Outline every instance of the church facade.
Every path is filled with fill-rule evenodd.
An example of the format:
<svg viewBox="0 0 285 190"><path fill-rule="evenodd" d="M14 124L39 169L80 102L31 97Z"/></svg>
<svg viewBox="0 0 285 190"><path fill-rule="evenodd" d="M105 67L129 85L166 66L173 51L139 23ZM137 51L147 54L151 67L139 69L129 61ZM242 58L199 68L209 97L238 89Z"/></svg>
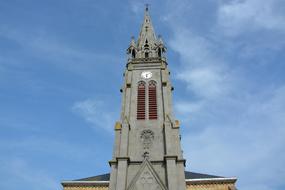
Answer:
<svg viewBox="0 0 285 190"><path fill-rule="evenodd" d="M203 189L206 190L235 190L235 186L236 178L230 178L190 172L185 171L185 160L182 153L180 140L179 121L174 118L172 107L172 92L173 88L170 79L170 74L165 56L166 48L161 37L156 35L151 20L148 9L146 8L143 22L139 36L136 41L133 37L127 51L129 57L124 74L124 84L121 90L122 94L122 104L120 121L116 122L114 129L115 133L115 140L112 160L109 162L111 169L110 174L106 174L74 180L62 182L64 190L108 190L189 190Z"/></svg>

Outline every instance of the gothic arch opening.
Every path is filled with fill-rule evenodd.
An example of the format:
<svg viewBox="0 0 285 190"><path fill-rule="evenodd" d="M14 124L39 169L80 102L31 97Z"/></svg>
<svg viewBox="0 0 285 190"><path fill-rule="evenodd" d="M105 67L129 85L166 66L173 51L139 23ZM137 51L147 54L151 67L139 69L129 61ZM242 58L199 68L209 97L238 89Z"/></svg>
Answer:
<svg viewBox="0 0 285 190"><path fill-rule="evenodd" d="M134 57L135 59L136 54L134 48L131 53L133 59Z"/></svg>
<svg viewBox="0 0 285 190"><path fill-rule="evenodd" d="M141 81L138 83L137 96L137 120L144 120L145 118L145 95L146 87L145 82Z"/></svg>
<svg viewBox="0 0 285 190"><path fill-rule="evenodd" d="M158 57L161 57L162 55L162 53L161 48L158 48Z"/></svg>
<svg viewBox="0 0 285 190"><path fill-rule="evenodd" d="M149 56L149 52L145 52L145 58L148 58Z"/></svg>
<svg viewBox="0 0 285 190"><path fill-rule="evenodd" d="M157 86L155 81L150 81L148 85L148 107L149 111L148 109L149 119L152 120L157 119L157 97L156 86Z"/></svg>

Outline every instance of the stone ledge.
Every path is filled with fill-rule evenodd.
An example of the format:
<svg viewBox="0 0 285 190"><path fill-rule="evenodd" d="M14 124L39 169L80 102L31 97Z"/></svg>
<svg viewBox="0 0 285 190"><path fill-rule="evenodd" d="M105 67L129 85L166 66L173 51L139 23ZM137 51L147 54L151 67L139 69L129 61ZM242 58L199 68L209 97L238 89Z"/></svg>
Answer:
<svg viewBox="0 0 285 190"><path fill-rule="evenodd" d="M196 179L186 179L186 184L207 184L222 183L222 184L225 183L232 183L234 184L237 180L237 178L235 177L232 177L228 178L211 178L203 179L205 178L199 179L200 178Z"/></svg>

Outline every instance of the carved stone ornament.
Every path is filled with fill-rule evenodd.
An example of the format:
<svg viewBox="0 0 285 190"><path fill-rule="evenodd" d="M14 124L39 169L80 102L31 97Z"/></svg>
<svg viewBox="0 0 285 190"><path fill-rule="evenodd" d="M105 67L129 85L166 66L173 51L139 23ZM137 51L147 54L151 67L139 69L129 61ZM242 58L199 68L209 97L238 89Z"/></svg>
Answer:
<svg viewBox="0 0 285 190"><path fill-rule="evenodd" d="M145 130L141 132L141 136L140 136L144 149L149 149L152 145L154 137L154 132L150 130Z"/></svg>
<svg viewBox="0 0 285 190"><path fill-rule="evenodd" d="M161 189L156 181L150 171L144 171L141 177L140 176L139 182L136 186L136 189L141 189L146 190L144 189L151 190L159 190Z"/></svg>

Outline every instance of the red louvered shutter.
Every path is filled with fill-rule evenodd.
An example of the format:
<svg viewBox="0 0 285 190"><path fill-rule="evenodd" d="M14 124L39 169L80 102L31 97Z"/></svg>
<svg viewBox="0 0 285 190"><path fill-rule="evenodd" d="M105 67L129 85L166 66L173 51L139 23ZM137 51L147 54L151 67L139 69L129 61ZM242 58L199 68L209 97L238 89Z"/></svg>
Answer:
<svg viewBox="0 0 285 190"><path fill-rule="evenodd" d="M137 98L137 119L140 120L144 120L145 118L145 84L144 82L140 82L138 85L138 88L137 93L138 91Z"/></svg>
<svg viewBox="0 0 285 190"><path fill-rule="evenodd" d="M148 90L149 102L149 118L150 120L157 119L157 105L156 84L154 81L150 81L149 84Z"/></svg>

